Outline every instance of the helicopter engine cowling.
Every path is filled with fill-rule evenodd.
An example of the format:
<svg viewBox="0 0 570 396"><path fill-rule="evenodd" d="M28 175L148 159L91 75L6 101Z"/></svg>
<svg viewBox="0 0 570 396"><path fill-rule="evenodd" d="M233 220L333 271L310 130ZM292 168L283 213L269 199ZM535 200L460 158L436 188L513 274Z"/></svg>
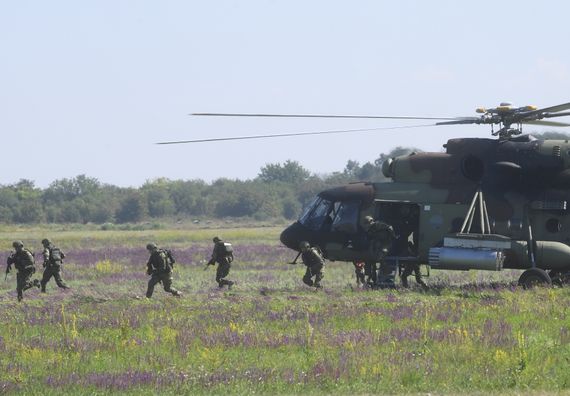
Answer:
<svg viewBox="0 0 570 396"><path fill-rule="evenodd" d="M411 154L394 158L383 167L383 172L385 176L390 177L396 182L425 183L429 183L435 185L446 185L454 183L463 182L468 180L462 173L462 169L461 162L458 157L444 153L411 153Z"/></svg>

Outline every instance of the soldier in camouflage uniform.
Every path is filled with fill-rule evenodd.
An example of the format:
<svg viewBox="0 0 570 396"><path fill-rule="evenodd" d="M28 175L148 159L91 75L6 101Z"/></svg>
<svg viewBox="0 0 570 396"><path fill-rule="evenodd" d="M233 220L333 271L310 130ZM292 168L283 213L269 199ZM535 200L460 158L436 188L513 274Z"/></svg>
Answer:
<svg viewBox="0 0 570 396"><path fill-rule="evenodd" d="M41 292L45 293L47 284L52 276L55 280L57 286L63 289L67 289L69 288L65 283L61 275L61 268L65 254L59 248L54 245L47 239L43 239L42 241L43 249L43 264L44 270L41 282Z"/></svg>
<svg viewBox="0 0 570 396"><path fill-rule="evenodd" d="M16 251L10 255L7 260L7 264L6 273L10 273L12 263L17 270L17 284L16 288L18 301L23 300L23 291L33 287L40 287L40 283L37 279L31 280L32 275L35 273L35 262L33 254L27 249L25 249L23 243L20 241L15 241L12 245Z"/></svg>
<svg viewBox="0 0 570 396"><path fill-rule="evenodd" d="M230 280L225 279L228 275L234 258L233 255L233 249L230 243L225 242L218 237L214 237L213 240L214 244L214 248L210 259L207 265L213 265L218 262L218 266L216 272L216 281L221 289L225 285L227 285L229 290L233 286L234 282Z"/></svg>
<svg viewBox="0 0 570 396"><path fill-rule="evenodd" d="M366 216L365 221L368 227L367 234L375 261L366 262L367 270L369 277L369 283L376 284L377 282L381 283L385 283L393 285L394 281L392 273L396 271L385 262L384 258L389 252L396 237L393 227L381 221L376 221L370 216ZM380 263L380 279L377 279L376 263Z"/></svg>
<svg viewBox="0 0 570 396"><path fill-rule="evenodd" d="M365 277L366 273L365 268L366 265L365 262L359 261L354 261L353 263L355 271L356 279L357 286L363 286L366 284Z"/></svg>
<svg viewBox="0 0 570 396"><path fill-rule="evenodd" d="M403 270L401 274L401 281L403 287L408 288L409 284L407 279L413 272L415 277L416 283L420 285L422 288L426 289L428 288L425 282L423 281L419 264L415 262L408 262L403 265Z"/></svg>
<svg viewBox="0 0 570 396"><path fill-rule="evenodd" d="M173 266L175 261L170 251L158 248L156 244L150 242L146 247L150 254L147 264L147 274L152 276L150 280L149 279L146 295L147 298L151 298L156 284L162 282L164 290L176 296L182 296L179 291L172 287L172 274Z"/></svg>
<svg viewBox="0 0 570 396"><path fill-rule="evenodd" d="M307 268L302 281L307 285L316 287L317 289L322 288L321 281L324 276L324 271L325 261L322 255L318 249L314 247L311 248L310 244L305 241L301 241L299 247L301 253L301 257L303 262ZM315 278L313 282L313 277Z"/></svg>

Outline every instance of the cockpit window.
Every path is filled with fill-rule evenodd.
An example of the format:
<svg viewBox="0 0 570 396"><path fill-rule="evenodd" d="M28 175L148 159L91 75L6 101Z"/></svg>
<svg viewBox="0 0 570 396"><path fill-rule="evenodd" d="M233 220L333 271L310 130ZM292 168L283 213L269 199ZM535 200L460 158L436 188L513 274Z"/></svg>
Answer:
<svg viewBox="0 0 570 396"><path fill-rule="evenodd" d="M334 214L333 213L333 207L332 202L321 198L317 198L312 205L310 205L302 216L299 220L299 222L308 228L314 230L319 230L328 225L329 227L331 222L332 224Z"/></svg>
<svg viewBox="0 0 570 396"><path fill-rule="evenodd" d="M328 232L342 232L353 233L357 232L358 226L359 202L353 201L341 202L343 201L332 202L328 200L317 197L312 204L307 207L298 221L309 229Z"/></svg>
<svg viewBox="0 0 570 396"><path fill-rule="evenodd" d="M302 225L306 222L314 208L320 200L320 198L319 197L315 197L311 202L311 203L306 206L305 207L300 217L299 216L299 221Z"/></svg>
<svg viewBox="0 0 570 396"><path fill-rule="evenodd" d="M332 226L332 230L340 232L355 233L357 230L358 217L359 209L359 202L341 202L337 210Z"/></svg>

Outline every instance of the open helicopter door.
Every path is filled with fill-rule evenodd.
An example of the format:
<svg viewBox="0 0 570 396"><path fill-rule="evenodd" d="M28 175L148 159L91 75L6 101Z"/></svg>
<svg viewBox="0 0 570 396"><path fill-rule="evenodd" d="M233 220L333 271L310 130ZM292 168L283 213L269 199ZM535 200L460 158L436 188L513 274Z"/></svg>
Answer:
<svg viewBox="0 0 570 396"><path fill-rule="evenodd" d="M394 231L396 237L387 255L384 259L385 264L378 270L378 284L381 286L392 287L397 273L401 274L404 266L408 263L419 264L418 251L418 247L420 223L420 206L414 203L399 201L393 201L375 200L375 214L374 218L387 224L393 227Z"/></svg>
<svg viewBox="0 0 570 396"><path fill-rule="evenodd" d="M375 200L375 214L374 218L392 226L396 235L393 245L389 253L390 256L399 257L417 257L418 249L420 210L419 205L415 203L396 201L389 201Z"/></svg>

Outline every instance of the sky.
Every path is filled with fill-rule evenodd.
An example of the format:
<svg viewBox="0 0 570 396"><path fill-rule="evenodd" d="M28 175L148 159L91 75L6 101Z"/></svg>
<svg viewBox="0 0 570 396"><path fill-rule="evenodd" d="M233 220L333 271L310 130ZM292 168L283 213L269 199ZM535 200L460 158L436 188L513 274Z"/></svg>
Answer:
<svg viewBox="0 0 570 396"><path fill-rule="evenodd" d="M570 54L568 50L570 1L459 1L228 0L206 1L93 0L11 1L0 1L0 131L2 138L0 184L7 185L27 178L43 189L56 180L84 174L109 184L137 187L154 178L215 180L219 178L254 179L265 164L295 160L313 173L324 174L342 170L348 160L370 161L398 146L415 147L425 151L441 151L446 140L456 137L491 137L487 126L464 125L369 131L359 133L196 144L155 145L162 141L352 129L382 128L431 124L423 121L381 120L222 118L190 116L196 112L338 114L454 117L475 115L476 107L494 107L505 100L520 106L531 104L544 107L570 102ZM526 128L525 132L546 131L538 127Z"/></svg>

